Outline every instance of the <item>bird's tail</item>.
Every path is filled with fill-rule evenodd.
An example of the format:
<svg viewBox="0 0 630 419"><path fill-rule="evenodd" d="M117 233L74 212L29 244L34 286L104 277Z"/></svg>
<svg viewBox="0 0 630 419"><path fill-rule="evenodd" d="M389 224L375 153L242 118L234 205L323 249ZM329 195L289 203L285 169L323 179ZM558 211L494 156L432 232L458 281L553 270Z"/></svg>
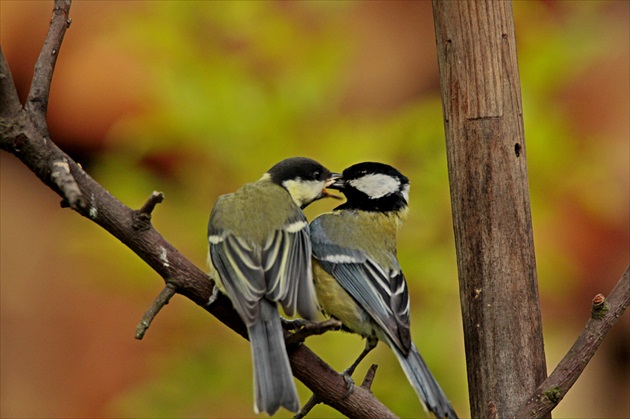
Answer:
<svg viewBox="0 0 630 419"><path fill-rule="evenodd" d="M299 410L300 404L285 345L281 320L276 304L263 299L259 304L260 310L258 319L247 329L251 346L254 370L255 412L259 413L264 412L272 416L280 407L284 407L290 411L295 412Z"/></svg>
<svg viewBox="0 0 630 419"><path fill-rule="evenodd" d="M414 344L412 343L409 353L407 357L392 344L392 348L396 355L402 368L407 376L408 380L420 398L425 408L432 412L436 417L442 419L446 418L451 419L457 419L457 415L446 396L433 376Z"/></svg>

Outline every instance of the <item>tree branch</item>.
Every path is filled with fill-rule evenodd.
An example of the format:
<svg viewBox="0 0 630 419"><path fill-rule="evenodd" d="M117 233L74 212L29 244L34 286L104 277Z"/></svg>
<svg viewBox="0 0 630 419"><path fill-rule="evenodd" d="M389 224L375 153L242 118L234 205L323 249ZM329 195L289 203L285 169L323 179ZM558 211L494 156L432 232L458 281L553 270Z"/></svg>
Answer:
<svg viewBox="0 0 630 419"><path fill-rule="evenodd" d="M307 321L303 322L299 322L300 326L296 327L292 327L292 321L287 321L288 325L285 325L285 329L291 330L295 331L287 337L286 341L287 345L294 345L303 343L307 337L315 335L320 335L332 330L340 330L342 326L341 322L332 318L326 320L321 322L311 322Z"/></svg>
<svg viewBox="0 0 630 419"><path fill-rule="evenodd" d="M56 0L49 32L37 64L26 106L22 108L17 95L10 70L0 48L0 148L15 155L47 185L62 197L62 206L69 206L78 213L101 226L133 251L163 278L168 288L188 298L242 336L247 336L245 327L226 296L220 295L212 305L207 304L212 293L214 281L185 257L163 237L150 223L150 213L163 196L154 193L140 210L135 211L124 205L87 174L81 167L54 144L49 138L45 117L54 67L64 34L70 22L69 16L70 0ZM304 345L289 347L289 356L294 375L325 403L347 416L357 418L395 418L394 414L366 389L359 386L348 396L344 378ZM144 219L139 229L138 218ZM158 308L160 301L148 311ZM168 298L169 290L162 296Z"/></svg>
<svg viewBox="0 0 630 419"><path fill-rule="evenodd" d="M314 393L312 396L297 414L292 419L301 419L305 417L316 405L322 402L321 398L318 394ZM378 366L376 364L372 364L368 370L362 384L361 383L361 388L370 391L375 375ZM350 391L354 391L354 385Z"/></svg>
<svg viewBox="0 0 630 419"><path fill-rule="evenodd" d="M33 111L38 117L45 118L46 113L51 83L56 62L65 33L71 22L69 15L71 0L55 0L51 24L43 46L35 66L34 74L26 104L26 108Z"/></svg>
<svg viewBox="0 0 630 419"><path fill-rule="evenodd" d="M547 414L560 402L579 377L593 356L608 332L624 312L630 303L630 264L608 298L604 299L601 294L596 295L592 302L591 317L586 324L583 330L571 348L552 373L534 392L524 405L518 409L515 415L516 418L538 418Z"/></svg>
<svg viewBox="0 0 630 419"><path fill-rule="evenodd" d="M18 113L21 108L17 91L7 62L1 47L0 45L0 118L5 118L13 116Z"/></svg>
<svg viewBox="0 0 630 419"><path fill-rule="evenodd" d="M159 312L170 300L174 296L176 292L172 285L167 284L156 298L150 307L143 316L136 329L135 339L142 340L150 325L155 317Z"/></svg>
<svg viewBox="0 0 630 419"><path fill-rule="evenodd" d="M476 418L492 416L511 417L524 400L528 393L546 379L546 371L527 174L526 153L512 5L509 1L461 1L433 0L433 8L444 119L450 192L458 271L471 415Z"/></svg>

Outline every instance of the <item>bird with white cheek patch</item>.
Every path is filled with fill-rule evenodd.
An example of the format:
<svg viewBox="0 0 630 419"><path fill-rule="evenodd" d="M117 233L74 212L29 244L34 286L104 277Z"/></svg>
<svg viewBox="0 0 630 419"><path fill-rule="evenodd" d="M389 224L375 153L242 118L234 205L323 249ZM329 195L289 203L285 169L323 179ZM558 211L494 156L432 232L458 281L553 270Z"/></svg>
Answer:
<svg viewBox="0 0 630 419"><path fill-rule="evenodd" d="M396 169L386 164L367 162L354 165L344 170L343 175L328 188L340 190L348 200L331 212L319 216L310 225L314 261L313 268L315 287L320 304L326 313L342 322L345 328L367 338L365 350L344 373L351 384L350 375L365 356L382 340L393 350L410 383L418 395L424 407L440 418L457 418L455 411L419 353L410 336L409 295L407 285L396 255L397 231L407 212L409 196L409 180Z"/></svg>

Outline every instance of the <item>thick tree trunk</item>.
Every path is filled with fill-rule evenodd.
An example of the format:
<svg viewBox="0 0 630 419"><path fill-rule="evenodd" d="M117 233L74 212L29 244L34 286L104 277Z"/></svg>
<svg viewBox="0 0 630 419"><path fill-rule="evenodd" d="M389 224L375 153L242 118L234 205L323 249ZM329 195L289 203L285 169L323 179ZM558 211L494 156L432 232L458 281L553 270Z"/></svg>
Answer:
<svg viewBox="0 0 630 419"><path fill-rule="evenodd" d="M433 4L446 138L449 176L463 318L472 417L509 418L546 377L546 372L530 209L520 90L511 3L504 1L454 1L434 0Z"/></svg>

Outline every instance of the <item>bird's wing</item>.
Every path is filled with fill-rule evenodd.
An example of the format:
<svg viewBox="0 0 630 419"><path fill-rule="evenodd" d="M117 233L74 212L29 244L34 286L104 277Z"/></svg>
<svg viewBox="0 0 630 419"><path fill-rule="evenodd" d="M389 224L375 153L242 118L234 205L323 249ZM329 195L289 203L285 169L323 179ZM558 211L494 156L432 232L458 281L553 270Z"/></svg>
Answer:
<svg viewBox="0 0 630 419"><path fill-rule="evenodd" d="M234 306L246 325L251 325L256 319L258 315L257 305L259 300L265 295L266 289L264 272L260 259L260 251L256 251L251 244L220 227L214 226L210 223L208 231L209 251L211 260L220 277L221 282Z"/></svg>
<svg viewBox="0 0 630 419"><path fill-rule="evenodd" d="M360 249L353 249L336 245L323 230L323 226L315 219L311 225L311 231L313 254L323 268L336 279L341 286L345 289L382 329L395 345L404 353L408 353L411 346L411 341L409 329L409 296L406 281L396 261L394 269L386 269Z"/></svg>
<svg viewBox="0 0 630 419"><path fill-rule="evenodd" d="M213 207L208 224L208 231L209 253L210 259L219 276L219 280L238 313L248 327L258 318L258 302L264 296L266 289L264 273L260 257L260 246L256 246L252 241L235 234L233 222L226 215L225 208L231 200L235 198L235 194L227 194L219 197Z"/></svg>
<svg viewBox="0 0 630 419"><path fill-rule="evenodd" d="M318 310L312 277L311 262L311 247L308 223L303 213L297 207L295 212L280 229L276 230L267 240L262 251L262 260L267 286L267 298L280 302L288 315L294 315L296 310L302 317L315 320Z"/></svg>

